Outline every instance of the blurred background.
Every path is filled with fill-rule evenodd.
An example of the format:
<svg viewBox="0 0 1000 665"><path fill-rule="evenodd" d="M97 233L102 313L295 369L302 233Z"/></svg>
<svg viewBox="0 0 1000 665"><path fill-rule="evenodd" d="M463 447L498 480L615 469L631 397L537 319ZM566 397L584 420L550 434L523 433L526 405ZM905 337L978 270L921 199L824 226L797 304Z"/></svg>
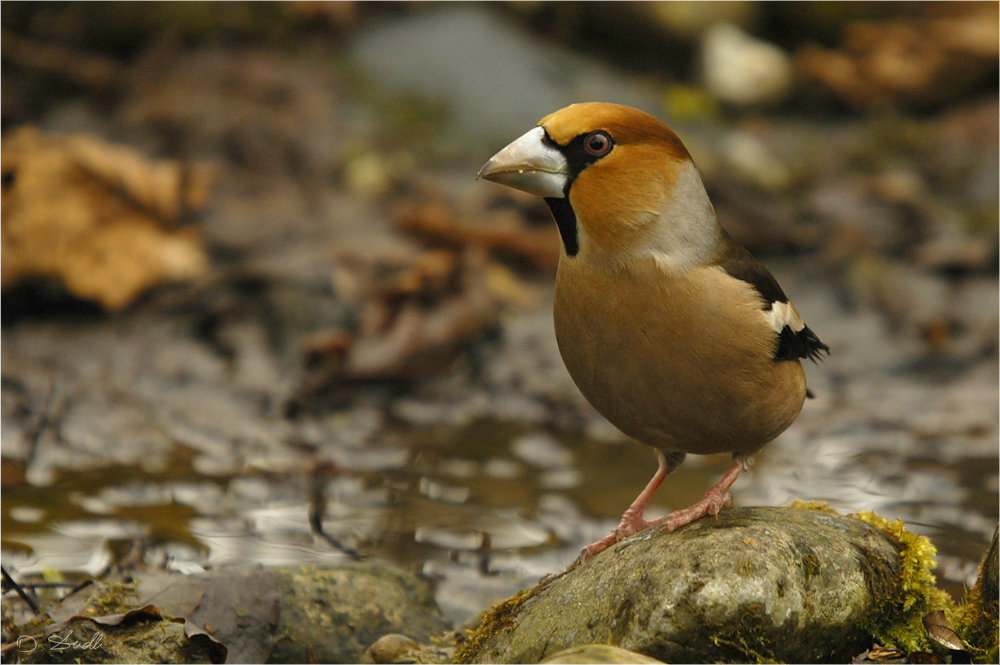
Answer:
<svg viewBox="0 0 1000 665"><path fill-rule="evenodd" d="M610 101L640 107L669 123L694 155L723 225L769 266L833 355L806 370L815 394L793 426L764 451L733 491L736 505L781 505L794 499L823 500L839 511L875 510L931 537L938 548L939 580L956 597L973 581L998 515L998 4L972 2L370 3L117 3L7 2L2 3L2 499L3 565L21 578L71 579L145 564L186 571L240 561L278 564L338 561L347 551L395 562L436 581L438 602L455 624L572 562L582 546L606 534L656 468L652 450L624 438L586 404L562 367L551 328L552 285L559 240L544 203L474 177L488 157L554 110L578 101ZM725 456L690 458L658 493L653 512L663 514L697 500L730 463Z"/></svg>

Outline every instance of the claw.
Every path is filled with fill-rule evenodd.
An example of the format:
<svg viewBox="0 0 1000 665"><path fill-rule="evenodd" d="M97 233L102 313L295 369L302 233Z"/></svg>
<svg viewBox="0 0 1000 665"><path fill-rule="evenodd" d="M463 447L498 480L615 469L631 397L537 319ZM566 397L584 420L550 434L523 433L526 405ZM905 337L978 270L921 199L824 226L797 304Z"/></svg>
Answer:
<svg viewBox="0 0 1000 665"><path fill-rule="evenodd" d="M623 515L619 524L610 535L584 548L579 558L584 562L626 538L650 527L655 526L671 532L702 517L707 514L715 516L723 509L732 505L732 499L729 489L743 470L742 463L736 462L716 485L709 489L700 501L686 509L676 511L662 518L649 522L643 519L642 514L652 495L669 472L668 468L662 465L644 490Z"/></svg>

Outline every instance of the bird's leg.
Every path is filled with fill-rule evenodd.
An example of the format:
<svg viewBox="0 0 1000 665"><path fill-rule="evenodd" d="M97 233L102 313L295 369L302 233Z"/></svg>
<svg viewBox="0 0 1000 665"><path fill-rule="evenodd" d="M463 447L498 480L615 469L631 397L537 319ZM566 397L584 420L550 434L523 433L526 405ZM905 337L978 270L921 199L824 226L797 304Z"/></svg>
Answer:
<svg viewBox="0 0 1000 665"><path fill-rule="evenodd" d="M737 458L732 466L718 483L708 490L700 501L685 509L676 511L665 517L652 521L650 525L659 525L669 532L694 521L707 514L715 515L724 508L732 504L732 500L729 490L746 467L747 462L746 458Z"/></svg>
<svg viewBox="0 0 1000 665"><path fill-rule="evenodd" d="M611 534L583 549L582 556L585 559L592 557L623 539L646 528L652 524L643 519L643 513L649 502L665 478L677 468L684 461L685 453L670 453L669 457L661 451L657 450L658 470L622 516L620 523Z"/></svg>

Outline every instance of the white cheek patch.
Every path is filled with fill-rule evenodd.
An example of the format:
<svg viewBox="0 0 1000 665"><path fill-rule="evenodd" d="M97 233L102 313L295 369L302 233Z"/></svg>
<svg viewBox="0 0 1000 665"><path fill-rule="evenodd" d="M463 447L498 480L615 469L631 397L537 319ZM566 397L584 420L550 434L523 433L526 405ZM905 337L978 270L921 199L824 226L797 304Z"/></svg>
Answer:
<svg viewBox="0 0 1000 665"><path fill-rule="evenodd" d="M790 302L772 302L771 309L762 312L772 329L779 333L787 326L794 333L798 333L804 329L805 325L799 314Z"/></svg>
<svg viewBox="0 0 1000 665"><path fill-rule="evenodd" d="M720 233L714 210L704 187L700 174L690 160L677 164L677 173L665 206L661 211L651 213L652 222L651 233L647 238L647 243L636 253L643 257L651 256L666 270L686 270L708 262L718 246Z"/></svg>

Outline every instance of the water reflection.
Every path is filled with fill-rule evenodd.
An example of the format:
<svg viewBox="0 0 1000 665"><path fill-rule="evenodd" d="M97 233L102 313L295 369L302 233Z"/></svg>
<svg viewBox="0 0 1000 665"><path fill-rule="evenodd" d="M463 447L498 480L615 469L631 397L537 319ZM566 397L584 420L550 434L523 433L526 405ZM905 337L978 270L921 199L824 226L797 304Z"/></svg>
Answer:
<svg viewBox="0 0 1000 665"><path fill-rule="evenodd" d="M460 625L486 607L570 563L584 545L606 534L656 467L652 450L634 443L610 443L509 425L481 423L457 431L399 430L385 439L410 444L340 450L335 474L321 484L324 499L323 528L331 537L366 556L390 559L436 580L439 602L448 617ZM154 474L127 467L65 474L44 491L27 485L3 486L4 563L24 574L50 569L98 574L120 557L121 543L142 541L145 561L187 572L221 564L250 561L273 565L329 563L345 556L312 532L308 517L314 489L306 468L279 473L254 470L244 475L201 477L182 455L178 465ZM978 455L946 459L901 456L893 434L835 435L810 440L808 421L770 446L735 491L737 505L781 505L795 498L828 500L837 510L873 509L891 517L902 516L911 528L929 535L939 548L944 586L957 595L972 580L995 524L997 509L997 457ZM654 516L695 501L729 464L727 456L693 457L664 485L649 511Z"/></svg>

